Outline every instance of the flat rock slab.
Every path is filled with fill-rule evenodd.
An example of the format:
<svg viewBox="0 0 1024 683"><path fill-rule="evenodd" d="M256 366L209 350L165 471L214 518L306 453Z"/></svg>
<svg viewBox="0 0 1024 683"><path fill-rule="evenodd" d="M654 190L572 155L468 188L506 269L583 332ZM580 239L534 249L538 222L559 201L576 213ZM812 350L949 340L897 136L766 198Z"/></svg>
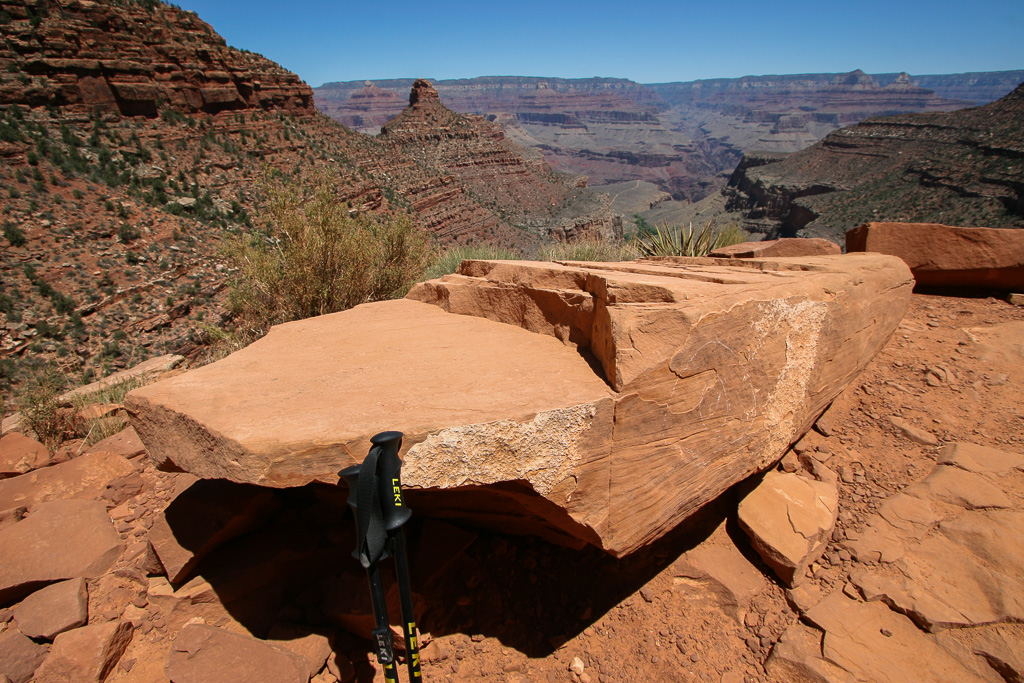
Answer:
<svg viewBox="0 0 1024 683"><path fill-rule="evenodd" d="M102 574L114 564L123 547L103 503L84 500L60 500L36 505L22 521L0 528L0 605L7 604L45 584L77 577L91 578Z"/></svg>
<svg viewBox="0 0 1024 683"><path fill-rule="evenodd" d="M812 671L832 673L832 677L810 678L805 680L877 681L881 683L903 683L909 681L981 681L991 680L980 675L970 661L958 656L918 630L911 620L880 603L863 603L850 599L840 591L835 591L806 613L804 619L825 633L816 660L806 660ZM798 632L804 628L798 623L792 629ZM791 642L792 638L784 634L782 641ZM770 660L768 668L771 673L775 666ZM812 654L806 648L803 655Z"/></svg>
<svg viewBox="0 0 1024 683"><path fill-rule="evenodd" d="M789 587L793 587L805 578L804 572L811 563L820 557L834 528L838 512L838 491L835 483L811 480L798 474L772 471L767 473L762 482L741 501L738 508L738 521L750 538L753 546L762 558Z"/></svg>
<svg viewBox="0 0 1024 683"><path fill-rule="evenodd" d="M940 461L922 481L912 485L880 504L878 514L868 516L863 534L845 543L854 555L864 560L880 560L883 566L863 568L853 573L850 578L867 600L882 601L906 615L925 630L931 631L1004 622L1024 622L1024 515L1016 508L1006 490L1024 485L1024 476L1019 471L1024 455L966 443L948 445L940 454Z"/></svg>
<svg viewBox="0 0 1024 683"><path fill-rule="evenodd" d="M133 637L132 624L127 621L110 621L91 625L65 632L57 636L50 654L36 673L34 679L36 683L66 683L70 681L85 683L102 683L114 669Z"/></svg>
<svg viewBox="0 0 1024 683"><path fill-rule="evenodd" d="M1024 291L1024 231L1017 229L1003 229L979 227L955 227L938 224L912 223L885 223L871 222L850 230L846 236L847 252L874 252L895 255L904 260L911 269L919 286L984 288L1018 292Z"/></svg>
<svg viewBox="0 0 1024 683"><path fill-rule="evenodd" d="M175 683L234 683L238 681L273 681L283 683L304 683L309 680L309 664L305 658L285 648L247 636L234 633L208 625L192 624L183 628L175 640L165 666L165 675Z"/></svg>
<svg viewBox="0 0 1024 683"><path fill-rule="evenodd" d="M12 683L27 683L32 679L34 671L44 661L48 652L46 646L38 644L15 629L9 629L0 634L0 678L6 677Z"/></svg>
<svg viewBox="0 0 1024 683"><path fill-rule="evenodd" d="M104 497L109 484L123 477L137 474L135 466L123 457L106 451L87 454L59 464L0 481L0 509L22 506L30 507L46 501L72 498L98 500Z"/></svg>
<svg viewBox="0 0 1024 683"><path fill-rule="evenodd" d="M0 479L17 476L49 464L50 454L46 447L34 439L17 432L12 432L0 437Z"/></svg>
<svg viewBox="0 0 1024 683"><path fill-rule="evenodd" d="M52 641L56 635L65 631L85 625L88 617L88 590L84 578L76 578L49 585L30 595L14 608L14 614L19 630L30 637Z"/></svg>
<svg viewBox="0 0 1024 683"><path fill-rule="evenodd" d="M405 432L403 478L417 507L439 516L464 517L495 528L542 534L562 543L592 543L620 556L654 540L736 482L776 461L890 338L907 307L913 280L904 263L895 257L863 254L771 259L653 259L624 263L463 262L459 274L417 285L404 300L363 305L344 312L274 327L267 337L217 363L132 391L125 402L134 426L154 461L165 469L181 468L203 478L288 488L314 481L337 483L337 470L364 460L372 434L389 429Z"/></svg>

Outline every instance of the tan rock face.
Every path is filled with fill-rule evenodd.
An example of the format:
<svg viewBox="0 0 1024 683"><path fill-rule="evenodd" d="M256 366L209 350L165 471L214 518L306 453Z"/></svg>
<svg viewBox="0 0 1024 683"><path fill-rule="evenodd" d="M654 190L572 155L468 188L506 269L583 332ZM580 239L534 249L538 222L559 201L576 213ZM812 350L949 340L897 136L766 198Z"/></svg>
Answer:
<svg viewBox="0 0 1024 683"><path fill-rule="evenodd" d="M1024 290L1024 231L1016 229L1003 229L979 227L954 227L938 224L912 223L867 223L848 232L846 238L847 252L875 252L899 256L911 268L918 285L941 287L965 287L998 289L1017 292Z"/></svg>
<svg viewBox="0 0 1024 683"><path fill-rule="evenodd" d="M590 542L623 555L654 539L735 483L778 459L889 338L906 308L911 285L908 269L898 259L877 255L766 260L662 259L617 264L465 262L458 274L416 286L406 300L365 305L345 312L277 327L264 339L218 363L133 391L125 401L135 428L157 463L204 477L282 487L321 481L335 484L337 469L363 460L372 434L389 428L405 432L403 478L417 506L440 516L465 516L494 527L544 534L563 543Z"/></svg>

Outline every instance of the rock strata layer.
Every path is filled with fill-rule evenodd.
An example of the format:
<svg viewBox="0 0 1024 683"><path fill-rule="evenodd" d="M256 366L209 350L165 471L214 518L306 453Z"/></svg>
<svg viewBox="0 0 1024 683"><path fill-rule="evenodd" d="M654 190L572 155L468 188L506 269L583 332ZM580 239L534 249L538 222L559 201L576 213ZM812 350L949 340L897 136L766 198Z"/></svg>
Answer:
<svg viewBox="0 0 1024 683"><path fill-rule="evenodd" d="M266 338L222 361L131 392L126 402L136 430L159 466L184 469L201 477L280 487L337 481L337 469L363 460L372 434L389 428L405 432L403 477L419 508L440 516L472 518L477 524L542 534L565 543L590 542L620 556L656 539L728 487L777 460L887 341L905 312L912 283L907 267L894 257L862 254L767 260L665 258L625 263L464 262L458 274L417 285L405 300L378 303L274 328Z"/></svg>

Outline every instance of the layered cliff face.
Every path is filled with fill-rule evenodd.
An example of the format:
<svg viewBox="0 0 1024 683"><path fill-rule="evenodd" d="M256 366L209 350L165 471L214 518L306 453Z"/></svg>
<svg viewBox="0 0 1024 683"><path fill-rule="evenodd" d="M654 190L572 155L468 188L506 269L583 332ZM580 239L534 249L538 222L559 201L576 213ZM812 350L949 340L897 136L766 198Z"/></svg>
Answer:
<svg viewBox="0 0 1024 683"><path fill-rule="evenodd" d="M672 107L662 115L677 126L686 129L695 128L714 139L726 139L740 152L759 151L794 152L809 146L840 126L852 124L869 117L909 112L950 111L976 104L973 100L943 98L931 90L920 86L906 73L899 74L884 84L858 69L847 74L810 74L790 76L767 76L662 84L650 86Z"/></svg>
<svg viewBox="0 0 1024 683"><path fill-rule="evenodd" d="M1024 84L1005 97L986 106L947 113L910 114L870 119L835 132L806 150L784 157L752 158L739 165L724 193L729 199L729 209L745 212L747 228L777 236L817 236L840 241L846 230L866 221L939 222L954 225L1012 228L1024 225Z"/></svg>
<svg viewBox="0 0 1024 683"><path fill-rule="evenodd" d="M443 103L457 112L483 115L500 124L511 141L538 150L555 171L587 175L594 185L639 179L654 182L682 199L698 198L707 192L699 182L735 164L735 157L722 162L703 153L685 133L667 127L657 113L663 103L656 93L630 80L609 78L571 79L515 77L487 77L471 79L433 82ZM406 91L412 81L399 79L362 83L328 83L316 89L318 109L347 126L368 133L376 133L377 122L389 112L393 117L402 111L398 102L380 93Z"/></svg>
<svg viewBox="0 0 1024 683"><path fill-rule="evenodd" d="M573 180L555 174L539 155L525 155L522 148L506 139L500 126L476 115L457 114L441 103L438 91L426 80L417 80L412 86L408 108L385 124L378 139L383 147L391 153L414 159L417 165L440 169L456 178L476 200L513 224L523 226L530 222L544 221L562 207L572 190ZM598 231L611 237L611 229Z"/></svg>
<svg viewBox="0 0 1024 683"><path fill-rule="evenodd" d="M5 40L0 51L0 393L38 361L58 362L67 377L104 373L161 353L176 352L202 356L209 332L228 321L224 304L231 272L221 253L224 236L259 225L267 198L286 181L308 187L326 177L352 212L392 216L407 214L439 244L485 242L531 251L551 232L560 236L577 224L604 231L614 228L606 206L580 194L579 180L555 175L539 156L521 155L496 126L477 117L459 117L441 107L412 106L402 120L415 123L415 133L370 137L344 128L312 108L309 87L279 66L259 56L232 48L194 15L159 3L0 0L0 20Z"/></svg>
<svg viewBox="0 0 1024 683"><path fill-rule="evenodd" d="M61 0L38 3L25 0L2 0L0 10L5 18L3 43L0 47L0 70L20 76L0 84L0 105L58 106L81 111L107 111L129 116L156 116L161 107L170 105L182 111L212 113L252 109L283 110L298 114L313 114L312 90L295 75L258 55L226 47L224 40L194 14L174 9L159 3L126 3L116 7L86 0Z"/></svg>
<svg viewBox="0 0 1024 683"><path fill-rule="evenodd" d="M327 98L317 102L318 109L335 120L352 129L367 134L377 134L387 121L401 112L408 103L397 92L379 87L371 81L366 81L364 87L351 93L345 101Z"/></svg>
<svg viewBox="0 0 1024 683"><path fill-rule="evenodd" d="M591 186L617 186L622 182L649 183L658 191L672 195L657 208L659 221L672 213L672 199L687 203L718 192L744 152L756 151L794 152L809 146L840 127L873 116L922 111L946 111L991 101L1010 91L1024 76L1024 72L1006 72L917 77L904 74L870 75L857 71L846 74L812 74L752 77L644 85L618 78L568 79L516 77L491 77L433 82L443 103L455 111L484 115L502 126L508 139L538 151L555 170L588 175ZM376 133L385 118L399 114L412 79L327 83L315 89L318 108L345 125L367 133Z"/></svg>

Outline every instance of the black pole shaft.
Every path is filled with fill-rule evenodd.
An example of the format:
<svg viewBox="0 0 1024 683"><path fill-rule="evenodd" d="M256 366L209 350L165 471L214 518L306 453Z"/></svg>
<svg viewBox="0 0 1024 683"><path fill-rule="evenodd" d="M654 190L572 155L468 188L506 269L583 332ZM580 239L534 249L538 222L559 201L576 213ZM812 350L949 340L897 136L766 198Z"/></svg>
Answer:
<svg viewBox="0 0 1024 683"><path fill-rule="evenodd" d="M378 566L375 562L367 570L371 596L372 606L376 627L372 634L377 654L377 658L383 669L385 680L389 683L398 683L397 666L395 660L392 639L387 611L386 598Z"/></svg>
<svg viewBox="0 0 1024 683"><path fill-rule="evenodd" d="M407 666L411 682L422 680L420 661L418 634L411 588L404 529L399 528L390 533L392 544L392 553L394 557L396 566L396 573L399 589L403 622L403 630L406 644L407 658Z"/></svg>

